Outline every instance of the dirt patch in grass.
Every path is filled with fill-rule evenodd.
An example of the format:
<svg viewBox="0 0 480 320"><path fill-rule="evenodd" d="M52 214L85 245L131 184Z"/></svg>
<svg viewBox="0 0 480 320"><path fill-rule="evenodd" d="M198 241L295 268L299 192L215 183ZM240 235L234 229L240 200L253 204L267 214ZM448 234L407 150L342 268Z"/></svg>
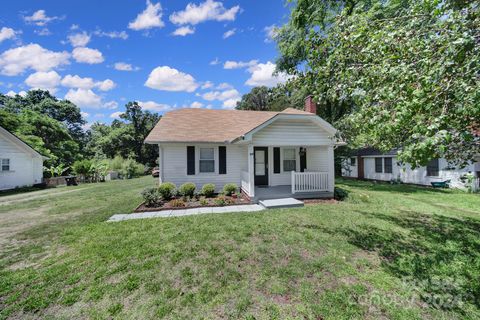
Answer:
<svg viewBox="0 0 480 320"><path fill-rule="evenodd" d="M303 201L305 205L309 205L324 204L336 204L340 201L338 201L334 199L304 199L301 201Z"/></svg>

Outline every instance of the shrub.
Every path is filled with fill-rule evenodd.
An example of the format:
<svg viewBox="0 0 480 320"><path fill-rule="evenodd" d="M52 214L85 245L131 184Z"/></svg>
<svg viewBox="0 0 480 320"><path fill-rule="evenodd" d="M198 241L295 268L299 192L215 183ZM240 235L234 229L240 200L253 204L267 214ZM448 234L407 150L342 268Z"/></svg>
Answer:
<svg viewBox="0 0 480 320"><path fill-rule="evenodd" d="M176 188L175 184L174 184L170 182L164 182L158 187L158 191L163 199L166 200L170 200L173 196L175 192L175 188Z"/></svg>
<svg viewBox="0 0 480 320"><path fill-rule="evenodd" d="M227 183L229 184L224 185L223 191L225 195L230 196L236 192L238 188L237 189L237 185L232 183Z"/></svg>
<svg viewBox="0 0 480 320"><path fill-rule="evenodd" d="M173 199L175 200L171 200L169 203L171 207L185 207L185 202L183 200L179 199Z"/></svg>
<svg viewBox="0 0 480 320"><path fill-rule="evenodd" d="M204 206L208 205L208 200L204 199L206 198L201 198L200 201L200 205Z"/></svg>
<svg viewBox="0 0 480 320"><path fill-rule="evenodd" d="M210 183L202 186L202 191L201 189L202 194L206 197L213 197L213 196L215 192L215 185Z"/></svg>
<svg viewBox="0 0 480 320"><path fill-rule="evenodd" d="M183 184L179 187L179 192L181 196L185 197L189 197L191 198L194 196L195 192L196 186L194 183L188 182Z"/></svg>
<svg viewBox="0 0 480 320"><path fill-rule="evenodd" d="M158 191L158 188L145 188L141 193L146 207L156 207L162 204L162 199L161 195Z"/></svg>
<svg viewBox="0 0 480 320"><path fill-rule="evenodd" d="M140 176L144 174L144 165L141 164L130 158L123 162L121 171L120 171L124 178L130 179L131 178Z"/></svg>
<svg viewBox="0 0 480 320"><path fill-rule="evenodd" d="M334 199L340 201L341 201L345 200L348 196L348 191L345 190L341 188L335 187L334 192Z"/></svg>
<svg viewBox="0 0 480 320"><path fill-rule="evenodd" d="M224 206L226 203L226 198L224 196L220 196L218 197L214 200L214 203L219 206Z"/></svg>

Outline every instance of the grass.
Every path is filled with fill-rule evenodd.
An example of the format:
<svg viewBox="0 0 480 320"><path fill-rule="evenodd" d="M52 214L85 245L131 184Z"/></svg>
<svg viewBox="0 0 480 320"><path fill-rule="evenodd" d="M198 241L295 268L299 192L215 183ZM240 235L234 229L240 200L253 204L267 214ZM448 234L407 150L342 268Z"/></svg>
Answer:
<svg viewBox="0 0 480 320"><path fill-rule="evenodd" d="M471 319L480 318L480 196L451 190L435 190L411 186L378 184L354 181L338 181L337 185L349 191L348 201L335 204L318 204L296 209L271 210L257 213L200 215L176 218L139 220L114 223L103 222L113 213L129 213L141 200L138 192L153 183L151 177L73 187L34 197L34 191L22 198L0 198L0 224L7 220L4 230L13 229L16 233L2 245L0 260L0 318L95 318L157 318L180 319L202 318L261 319L339 319L364 318L417 319L426 318ZM11 216L27 217L33 212L42 212L28 228L19 228L17 222L4 219Z"/></svg>

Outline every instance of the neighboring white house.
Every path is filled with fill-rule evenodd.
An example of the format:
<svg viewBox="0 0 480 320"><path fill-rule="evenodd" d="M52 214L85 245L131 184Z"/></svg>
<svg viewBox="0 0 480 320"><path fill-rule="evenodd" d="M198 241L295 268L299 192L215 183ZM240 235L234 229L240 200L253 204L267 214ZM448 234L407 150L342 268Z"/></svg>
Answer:
<svg viewBox="0 0 480 320"><path fill-rule="evenodd" d="M342 176L347 177L363 179L390 181L395 180L407 183L422 185L431 185L431 182L440 182L450 180L450 187L461 188L465 187L464 183L460 178L468 172L480 178L480 158L475 162L463 168L455 167L450 166L445 159L433 159L426 167L419 167L414 169L408 164L403 165L397 161L395 150L383 154L372 148L367 148L358 151L350 157L344 159L342 167Z"/></svg>
<svg viewBox="0 0 480 320"><path fill-rule="evenodd" d="M42 182L43 176L43 163L44 157L37 152L16 136L0 126L0 190L12 189L18 187L31 186Z"/></svg>
<svg viewBox="0 0 480 320"><path fill-rule="evenodd" d="M207 183L214 183L218 192L228 183L234 183L241 187L241 191L254 201L263 199L292 196L300 198L307 197L332 197L334 189L334 150L337 145L344 143L335 139L336 129L316 115L316 104L308 96L305 111L288 108L282 112L194 109L182 109L166 113L146 139L146 143L159 145L159 178L161 182L173 182L178 186L187 182L194 182L198 188Z"/></svg>

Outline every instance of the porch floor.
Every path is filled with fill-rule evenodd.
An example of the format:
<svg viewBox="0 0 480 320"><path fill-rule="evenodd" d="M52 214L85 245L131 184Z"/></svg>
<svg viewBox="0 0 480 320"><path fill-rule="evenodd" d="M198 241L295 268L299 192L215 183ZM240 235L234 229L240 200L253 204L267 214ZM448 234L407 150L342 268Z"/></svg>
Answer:
<svg viewBox="0 0 480 320"><path fill-rule="evenodd" d="M288 198L302 199L323 198L333 198L333 192L311 192L299 193L291 194L291 185L279 185L281 186L255 187L255 195L253 199L254 204L260 200L261 200Z"/></svg>

